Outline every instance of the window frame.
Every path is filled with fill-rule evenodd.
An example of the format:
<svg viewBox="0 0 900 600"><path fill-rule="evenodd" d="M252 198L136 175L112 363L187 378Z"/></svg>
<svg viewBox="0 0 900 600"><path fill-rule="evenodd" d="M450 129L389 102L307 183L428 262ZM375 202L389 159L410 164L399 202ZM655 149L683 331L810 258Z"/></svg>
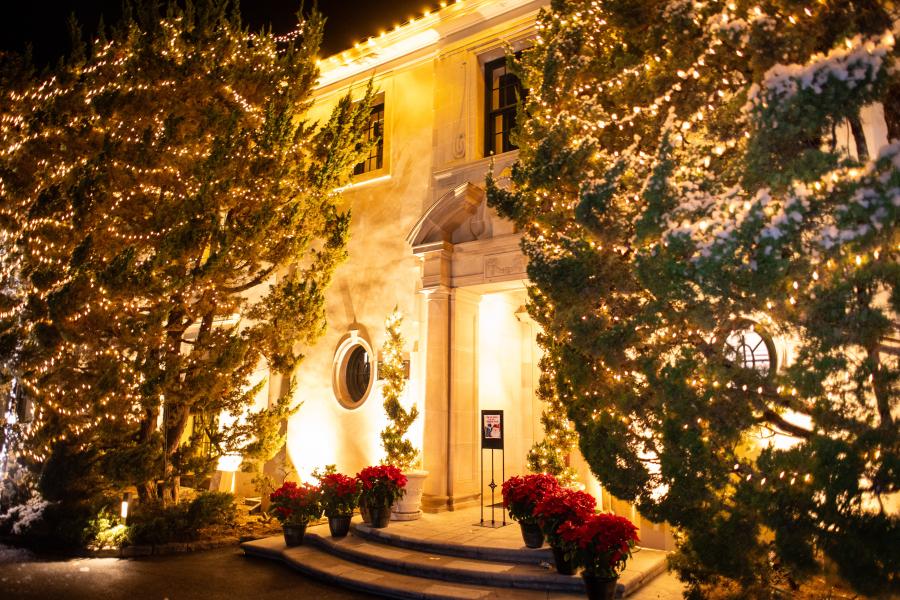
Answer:
<svg viewBox="0 0 900 600"><path fill-rule="evenodd" d="M499 58L487 61L483 64L484 90L484 156L488 157L518 149L510 140L510 134L516 126L519 104L526 94L519 78L509 71L507 56L505 55ZM514 78L513 86L516 97L516 102L496 109L492 107L493 91L493 73L500 67L505 69L506 75ZM496 116L502 116L504 128L501 134L502 146L500 152L495 152L494 139L497 134L493 127ZM521 55L521 51L515 53L516 59ZM506 86L501 86L499 90L505 90Z"/></svg>
<svg viewBox="0 0 900 600"><path fill-rule="evenodd" d="M373 101L369 115L369 126L366 132L366 141L371 140L373 134L380 134L379 138L370 151L369 155L353 167L353 177L366 176L384 169L385 165L385 128L386 117L385 100L383 95L379 95ZM376 165L369 167L369 162L375 160ZM372 116L380 114L380 118L373 120ZM376 131L380 128L380 132Z"/></svg>

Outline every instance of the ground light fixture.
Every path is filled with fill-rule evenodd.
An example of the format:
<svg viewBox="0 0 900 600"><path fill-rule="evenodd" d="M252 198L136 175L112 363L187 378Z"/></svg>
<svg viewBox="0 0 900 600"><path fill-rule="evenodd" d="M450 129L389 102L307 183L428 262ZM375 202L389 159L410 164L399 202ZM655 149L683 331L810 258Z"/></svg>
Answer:
<svg viewBox="0 0 900 600"><path fill-rule="evenodd" d="M127 524L127 520L129 508L129 504L131 496L131 492L127 492L123 494L121 504L121 508L120 512L122 523L123 525Z"/></svg>

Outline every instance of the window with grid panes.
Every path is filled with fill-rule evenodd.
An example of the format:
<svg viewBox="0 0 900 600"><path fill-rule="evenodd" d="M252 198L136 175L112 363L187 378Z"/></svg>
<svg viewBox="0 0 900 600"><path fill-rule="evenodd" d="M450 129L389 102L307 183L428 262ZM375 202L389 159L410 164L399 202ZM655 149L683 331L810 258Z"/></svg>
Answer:
<svg viewBox="0 0 900 600"><path fill-rule="evenodd" d="M384 103L382 102L372 108L370 115L368 127L365 138L367 142L373 139L377 139L377 142L371 148L368 156L361 162L354 166L354 175L359 175L383 168L384 140Z"/></svg>
<svg viewBox="0 0 900 600"><path fill-rule="evenodd" d="M516 149L510 140L510 133L515 125L516 117L517 100L523 93L519 79L507 70L506 57L485 63L485 115L486 119L485 134L485 155L498 154Z"/></svg>

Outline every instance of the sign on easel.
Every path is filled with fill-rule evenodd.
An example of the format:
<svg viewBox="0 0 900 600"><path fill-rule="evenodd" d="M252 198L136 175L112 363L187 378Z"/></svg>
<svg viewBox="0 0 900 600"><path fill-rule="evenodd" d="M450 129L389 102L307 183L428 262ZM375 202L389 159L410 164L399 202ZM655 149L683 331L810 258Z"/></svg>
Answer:
<svg viewBox="0 0 900 600"><path fill-rule="evenodd" d="M501 508L502 522L498 522L495 518L496 499L495 495L496 489L500 485L496 482L494 454L496 450L500 450L501 484L505 479L504 436L503 417L503 410L482 410L480 426L481 430L481 448L482 452L481 463L482 480L481 499L481 517L479 525L485 527L501 527L506 525L505 510ZM489 523L484 517L484 502L485 498L484 483L484 450L490 450L490 466L491 478L488 487L491 493L491 518Z"/></svg>
<svg viewBox="0 0 900 600"><path fill-rule="evenodd" d="M481 410L482 420L482 449L504 449L503 439L504 441L503 430L503 410Z"/></svg>

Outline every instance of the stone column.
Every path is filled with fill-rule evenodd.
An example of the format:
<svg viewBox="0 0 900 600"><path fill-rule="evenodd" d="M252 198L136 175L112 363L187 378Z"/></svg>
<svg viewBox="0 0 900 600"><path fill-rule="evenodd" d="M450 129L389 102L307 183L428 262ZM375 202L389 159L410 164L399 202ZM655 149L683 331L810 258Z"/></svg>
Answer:
<svg viewBox="0 0 900 600"><path fill-rule="evenodd" d="M450 305L451 324L450 335L450 375L449 470L450 474L449 493L449 510L476 504L480 496L479 463L480 441L478 433L478 339L480 295L462 288L455 288L451 290Z"/></svg>
<svg viewBox="0 0 900 600"><path fill-rule="evenodd" d="M424 337L425 343L424 353L426 378L424 388L423 416L424 420L423 466L429 473L424 483L423 510L433 512L447 509L450 492L448 462L449 423L450 315L450 261L452 253L452 244L440 242L421 249L419 253L423 260L422 293L426 295L426 317Z"/></svg>

